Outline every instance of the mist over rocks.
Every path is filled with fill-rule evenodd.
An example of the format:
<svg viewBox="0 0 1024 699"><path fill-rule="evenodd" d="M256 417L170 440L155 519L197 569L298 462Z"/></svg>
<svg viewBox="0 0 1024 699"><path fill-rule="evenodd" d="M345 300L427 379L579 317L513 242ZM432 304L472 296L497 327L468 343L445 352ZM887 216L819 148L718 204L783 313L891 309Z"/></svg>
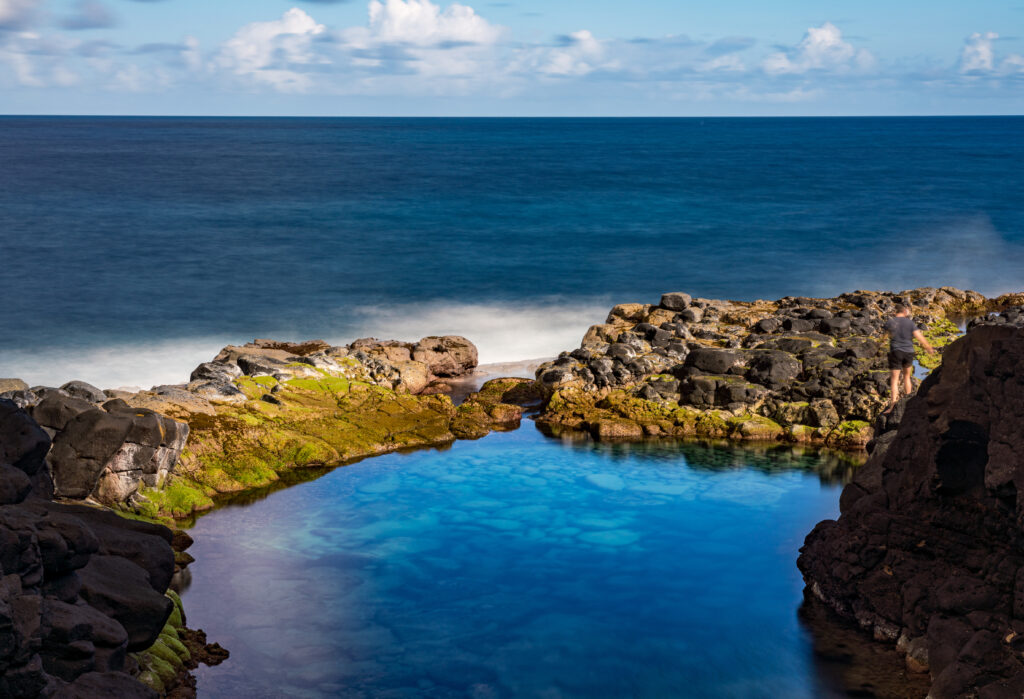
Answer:
<svg viewBox="0 0 1024 699"><path fill-rule="evenodd" d="M942 365L926 379L917 394L877 422L871 457L842 492L839 519L820 522L808 536L798 561L810 593L872 633L876 639L897 643L912 670L931 673L931 697L1020 697L1024 692L1024 506L1019 496L1024 480L1024 328L1020 322L1008 320L979 324L947 348Z"/></svg>
<svg viewBox="0 0 1024 699"><path fill-rule="evenodd" d="M787 296L776 301L741 302L696 298L682 292L664 293L657 305L630 303L613 306L604 323L592 326L583 337L580 347L538 367L536 376L548 399L539 421L552 430L586 430L599 439L623 439L662 435L785 441L862 449L872 438L871 423L888 398L887 338L883 327L899 302L913 305L915 321L940 348L960 334L951 317L984 313L1001 303L971 291L942 287L893 292L857 291L826 299ZM935 365L932 358L921 356L918 360L925 366Z"/></svg>

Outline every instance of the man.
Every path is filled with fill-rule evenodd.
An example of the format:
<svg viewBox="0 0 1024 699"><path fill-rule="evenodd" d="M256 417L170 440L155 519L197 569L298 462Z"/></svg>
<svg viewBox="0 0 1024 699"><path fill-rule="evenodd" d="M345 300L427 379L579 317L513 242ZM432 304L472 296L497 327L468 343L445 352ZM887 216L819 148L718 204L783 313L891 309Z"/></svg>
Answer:
<svg viewBox="0 0 1024 699"><path fill-rule="evenodd" d="M890 371L890 382L891 394L890 401L884 412L890 412L899 400L899 389L902 382L904 395L909 396L913 388L912 382L913 364L915 353L913 340L917 339L929 354L934 354L935 350L930 344L910 316L910 308L903 304L897 304L895 316L886 322L885 329L890 336L890 351L888 355L888 364Z"/></svg>

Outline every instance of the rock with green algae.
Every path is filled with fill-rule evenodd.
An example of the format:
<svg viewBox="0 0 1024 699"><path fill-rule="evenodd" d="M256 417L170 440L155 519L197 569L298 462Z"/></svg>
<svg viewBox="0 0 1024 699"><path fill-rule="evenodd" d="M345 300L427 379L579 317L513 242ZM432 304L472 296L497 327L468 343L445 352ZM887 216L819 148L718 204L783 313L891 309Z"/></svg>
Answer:
<svg viewBox="0 0 1024 699"><path fill-rule="evenodd" d="M590 328L580 347L538 367L537 380L549 398L537 420L549 431L586 430L598 438L619 439L655 435L777 440L860 450L871 440L871 422L888 400L887 340L882 327L898 303L912 303L915 317L934 346L941 347L960 333L948 314L975 313L1007 304L1015 298L988 299L974 292L944 287L892 292L857 291L831 299L788 297L774 301L741 302L695 299L683 293L666 294L659 304L621 304L613 308L604 323ZM937 366L942 355L923 355L925 367Z"/></svg>
<svg viewBox="0 0 1024 699"><path fill-rule="evenodd" d="M513 429L519 426L523 412L523 406L539 403L543 396L535 381L523 378L501 378L488 381L482 386L480 391L470 394L457 409L455 418L452 422L452 432L460 439L475 439L485 436L491 431Z"/></svg>

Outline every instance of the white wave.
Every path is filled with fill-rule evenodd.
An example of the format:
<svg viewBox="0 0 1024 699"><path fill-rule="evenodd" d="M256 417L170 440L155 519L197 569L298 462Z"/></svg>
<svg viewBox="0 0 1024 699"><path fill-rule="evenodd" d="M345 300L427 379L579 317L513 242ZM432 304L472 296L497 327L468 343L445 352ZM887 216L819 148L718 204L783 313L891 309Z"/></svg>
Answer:
<svg viewBox="0 0 1024 699"><path fill-rule="evenodd" d="M603 302L567 302L563 305L471 304L417 304L384 308L364 308L349 317L336 336L326 332L324 338L333 344L347 344L360 337L414 341L424 336L454 334L465 336L478 347L481 364L513 362L556 356L560 351L577 347L588 326L603 321L611 304ZM101 388L148 388L155 385L184 383L197 365L213 358L224 345L248 342L253 337L224 337L185 338L133 343L125 342L90 348L68 346L6 351L0 357L0 377L18 377L32 385L59 385L74 379L86 381ZM314 339L310 336L294 336L269 330L255 332L253 336L292 341Z"/></svg>
<svg viewBox="0 0 1024 699"><path fill-rule="evenodd" d="M148 388L153 385L182 383L187 381L190 373L199 363L210 360L227 342L220 338L190 338L131 343L122 343L86 348L75 346L45 348L37 350L6 351L0 359L0 376L21 378L30 385L43 385L58 386L70 380L82 380L102 388Z"/></svg>
<svg viewBox="0 0 1024 699"><path fill-rule="evenodd" d="M1024 244L1009 240L1000 233L988 216L979 214L951 221L939 226L908 231L892 240L891 245L879 250L876 259L862 267L827 265L827 278L819 275L814 291L823 296L830 296L855 289L901 290L927 286L949 286L977 291L989 297L995 297L1005 293L1024 291Z"/></svg>
<svg viewBox="0 0 1024 699"><path fill-rule="evenodd" d="M561 351L577 348L589 326L604 322L612 303L604 300L590 299L585 301L571 300L534 305L508 304L419 304L395 307L376 307L364 310L354 324L355 334L337 341L340 345L358 337L372 337L413 341L429 335L463 335L478 347L480 364L493 364L556 356Z"/></svg>

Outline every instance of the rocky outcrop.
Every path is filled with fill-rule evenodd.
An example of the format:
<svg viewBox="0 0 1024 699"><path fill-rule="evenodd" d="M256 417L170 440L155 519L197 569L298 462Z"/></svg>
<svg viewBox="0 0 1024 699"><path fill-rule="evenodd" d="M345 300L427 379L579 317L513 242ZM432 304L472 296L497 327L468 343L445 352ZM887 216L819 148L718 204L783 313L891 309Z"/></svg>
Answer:
<svg viewBox="0 0 1024 699"><path fill-rule="evenodd" d="M147 517L182 516L211 507L213 496L265 486L277 480L281 471L299 467L329 465L397 449L446 443L461 435L479 435L517 421L519 407L477 402L457 410L436 382L464 375L477 366L477 349L462 336L435 336L412 343L363 339L341 348L319 340L296 343L259 339L245 345L224 347L215 358L196 367L185 384L160 386L140 392L103 391L77 380L56 388L24 386L24 382L8 382L6 395L28 410L52 439L49 462L38 478L49 479L58 498L90 501L123 508ZM16 498L26 486L23 476L6 479L0 489L0 498Z"/></svg>
<svg viewBox="0 0 1024 699"><path fill-rule="evenodd" d="M871 457L842 492L839 520L821 522L809 535L797 561L811 592L843 616L854 619L877 638L897 643L911 669L931 674L931 697L1020 697L1024 690L1024 501L1019 496L1024 480L1024 329L1010 320L977 326L946 349L942 366L927 378L916 395L880 422Z"/></svg>
<svg viewBox="0 0 1024 699"><path fill-rule="evenodd" d="M982 312L994 303L977 293L945 287L917 289L898 293L858 291L829 299L788 297L775 301L736 302L693 298L682 292L664 294L657 305L621 304L612 309L605 323L589 328L579 348L539 367L536 377L550 399L538 420L554 432L567 429L586 430L599 439L632 439L650 435L687 436L814 443L844 448L863 448L872 437L871 422L888 399L887 341L882 327L900 301L914 305L915 319L934 345L943 346L960 334L949 318L957 314Z"/></svg>
<svg viewBox="0 0 1024 699"><path fill-rule="evenodd" d="M0 467L5 481L20 472L22 487L6 492L0 506L0 697L89 697L98 696L153 697L157 694L129 675L135 668L127 654L153 646L175 605L165 594L174 563L170 531L161 526L121 519L115 514L85 507L66 506L47 501L31 482L34 475L45 472L49 437L26 413L7 400L0 400Z"/></svg>
<svg viewBox="0 0 1024 699"><path fill-rule="evenodd" d="M90 501L110 505L128 503L141 487L156 487L162 484L175 465L188 436L188 426L145 408L132 407L120 399L109 399L102 393L95 395L80 387L74 392L106 401L100 404L89 399L70 395L67 383L61 390L49 392L41 400L30 407L31 415L53 439L48 460L56 497Z"/></svg>

